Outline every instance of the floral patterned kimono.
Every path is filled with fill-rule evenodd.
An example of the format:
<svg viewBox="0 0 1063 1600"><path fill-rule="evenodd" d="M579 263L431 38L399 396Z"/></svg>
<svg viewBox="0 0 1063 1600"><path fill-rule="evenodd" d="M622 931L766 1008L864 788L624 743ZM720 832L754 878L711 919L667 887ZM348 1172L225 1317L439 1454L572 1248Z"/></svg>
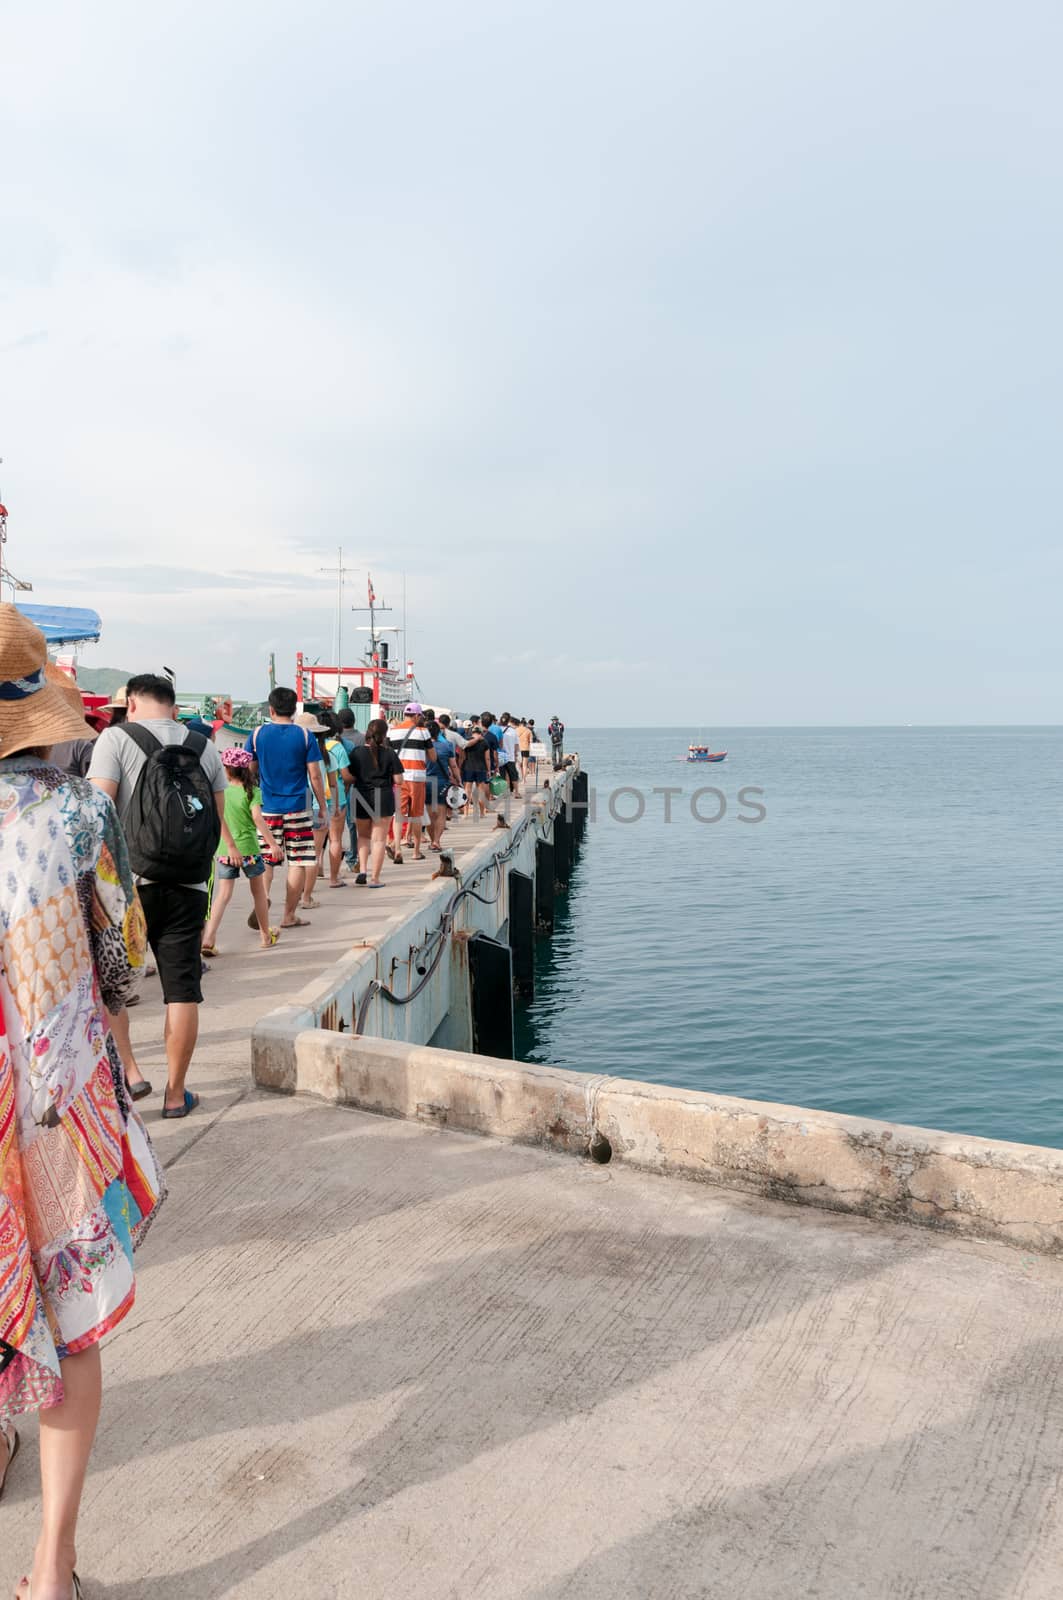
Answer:
<svg viewBox="0 0 1063 1600"><path fill-rule="evenodd" d="M145 958L144 919L134 894L126 849L112 802L85 780L69 778L32 755L0 759L0 1419L62 1400L60 1361L98 1341L130 1311L136 1290L132 1256L164 1196L163 1178L145 1129L128 1101L120 1059L108 1028L105 1006L120 1009L138 982Z"/></svg>

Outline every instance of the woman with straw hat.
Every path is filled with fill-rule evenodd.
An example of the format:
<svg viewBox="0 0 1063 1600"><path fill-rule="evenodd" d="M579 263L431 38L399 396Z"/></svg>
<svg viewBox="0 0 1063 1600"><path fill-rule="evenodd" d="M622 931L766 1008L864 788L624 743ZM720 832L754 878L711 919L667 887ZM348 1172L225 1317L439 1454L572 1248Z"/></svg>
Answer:
<svg viewBox="0 0 1063 1600"><path fill-rule="evenodd" d="M82 1594L74 1568L76 1520L101 1402L100 1340L126 1316L134 1301L133 1252L157 1211L165 1189L152 1148L129 1100L105 1009L120 1010L134 987L144 960L144 923L133 889L126 850L112 802L85 780L67 777L49 762L50 747L82 736L85 724L61 685L47 672L45 638L13 605L0 603L0 1492L19 1447L12 1417L39 1410L42 1524L30 1574L20 1585L19 1600L69 1600Z"/></svg>

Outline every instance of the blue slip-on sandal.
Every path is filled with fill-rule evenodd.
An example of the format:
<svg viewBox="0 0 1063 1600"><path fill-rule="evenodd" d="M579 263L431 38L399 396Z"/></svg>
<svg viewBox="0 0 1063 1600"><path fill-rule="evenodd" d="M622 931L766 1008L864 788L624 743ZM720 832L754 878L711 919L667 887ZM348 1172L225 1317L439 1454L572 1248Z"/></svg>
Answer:
<svg viewBox="0 0 1063 1600"><path fill-rule="evenodd" d="M183 1105L176 1107L168 1107L164 1104L162 1112L162 1119L176 1119L185 1117L200 1104L200 1097L185 1089Z"/></svg>

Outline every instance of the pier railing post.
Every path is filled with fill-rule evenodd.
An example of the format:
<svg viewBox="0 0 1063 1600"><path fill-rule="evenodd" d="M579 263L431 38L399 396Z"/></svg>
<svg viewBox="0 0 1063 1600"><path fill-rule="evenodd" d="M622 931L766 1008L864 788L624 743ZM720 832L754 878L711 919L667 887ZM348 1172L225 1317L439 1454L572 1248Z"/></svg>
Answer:
<svg viewBox="0 0 1063 1600"><path fill-rule="evenodd" d="M559 890L567 888L570 879L573 853L573 825L562 809L554 818L553 844L554 848L554 872L555 882Z"/></svg>

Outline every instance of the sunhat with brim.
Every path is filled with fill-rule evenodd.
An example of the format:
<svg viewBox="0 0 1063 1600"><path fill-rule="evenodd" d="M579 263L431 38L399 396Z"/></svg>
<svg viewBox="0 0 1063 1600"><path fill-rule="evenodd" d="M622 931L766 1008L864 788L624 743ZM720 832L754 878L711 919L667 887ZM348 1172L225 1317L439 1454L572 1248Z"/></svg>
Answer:
<svg viewBox="0 0 1063 1600"><path fill-rule="evenodd" d="M62 692L75 712L85 718L86 714L84 702L73 678L66 672L52 662L48 662L45 669L46 678ZM97 730L87 722L80 737L91 739L97 738Z"/></svg>
<svg viewBox="0 0 1063 1600"><path fill-rule="evenodd" d="M105 710L126 709L128 703L127 686L122 686L115 693L112 699L98 709Z"/></svg>
<svg viewBox="0 0 1063 1600"><path fill-rule="evenodd" d="M223 766L233 769L248 768L253 764L254 758L251 753L240 747L231 747L221 751L221 759Z"/></svg>
<svg viewBox="0 0 1063 1600"><path fill-rule="evenodd" d="M67 690L55 682L47 670L47 651L43 634L12 604L3 602L0 606L0 759L22 751L88 737L82 709L75 709Z"/></svg>
<svg viewBox="0 0 1063 1600"><path fill-rule="evenodd" d="M294 723L312 733L325 733L329 731L326 725L319 722L313 713L303 712L295 716Z"/></svg>

